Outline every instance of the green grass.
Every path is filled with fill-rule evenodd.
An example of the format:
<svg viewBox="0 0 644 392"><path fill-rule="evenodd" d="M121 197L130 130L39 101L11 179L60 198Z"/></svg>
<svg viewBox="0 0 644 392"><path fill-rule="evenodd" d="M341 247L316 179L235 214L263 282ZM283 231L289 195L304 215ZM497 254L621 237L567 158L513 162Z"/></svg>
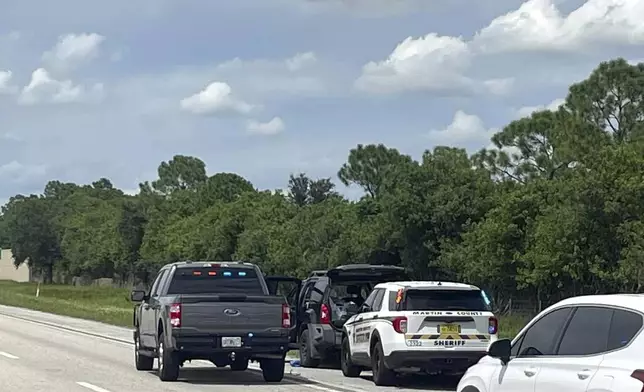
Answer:
<svg viewBox="0 0 644 392"><path fill-rule="evenodd" d="M106 287L88 286L83 287L64 285L41 285L39 298L35 296L37 287L36 283L18 283L10 281L0 281L0 304L32 309L50 313L97 321L120 326L132 327L132 314L134 305L129 299L129 290ZM501 316L499 320L500 338L513 338L530 318L515 316ZM299 356L297 351L290 351L288 356L294 358Z"/></svg>
<svg viewBox="0 0 644 392"><path fill-rule="evenodd" d="M508 315L504 316L499 316L499 338L507 338L511 339L530 321L531 317L519 316L513 316Z"/></svg>
<svg viewBox="0 0 644 392"><path fill-rule="evenodd" d="M26 308L67 316L103 322L115 325L128 327L132 327L132 314L134 305L129 299L129 290L95 286L79 287L64 285L41 285L39 298L36 295L37 283L19 283L8 281L0 281L0 304Z"/></svg>

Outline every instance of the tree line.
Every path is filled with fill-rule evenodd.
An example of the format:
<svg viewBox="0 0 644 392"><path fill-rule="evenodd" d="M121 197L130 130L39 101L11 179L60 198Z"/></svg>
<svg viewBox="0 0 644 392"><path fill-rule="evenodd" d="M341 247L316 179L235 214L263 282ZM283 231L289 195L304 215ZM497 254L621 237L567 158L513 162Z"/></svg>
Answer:
<svg viewBox="0 0 644 392"><path fill-rule="evenodd" d="M494 147L470 155L463 149L441 145L425 152L419 161L385 145L357 145L336 175L343 184L362 187L365 195L358 201L347 200L338 193L331 178L312 179L303 173L290 176L287 190L257 190L249 181L234 173L218 173L208 177L205 163L196 157L178 155L158 166L158 179L140 184L139 195L126 195L105 178L88 185L50 181L41 195L16 195L3 207L0 222L0 242L13 251L16 266L27 261L48 280L68 281L73 276L132 278L147 281L160 265L177 260L245 260L259 264L267 274L305 276L312 270L348 263L382 263L406 266L418 279L454 279L481 285L497 297L517 296L548 301L577 294L644 290L644 64L632 65L620 58L600 63L587 79L570 86L565 102L557 111L542 110L510 123L492 137Z"/></svg>

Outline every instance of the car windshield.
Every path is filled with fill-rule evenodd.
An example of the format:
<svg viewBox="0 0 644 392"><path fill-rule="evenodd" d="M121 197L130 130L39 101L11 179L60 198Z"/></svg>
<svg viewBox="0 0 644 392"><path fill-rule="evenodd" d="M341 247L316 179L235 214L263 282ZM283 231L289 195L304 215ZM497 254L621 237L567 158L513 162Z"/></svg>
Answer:
<svg viewBox="0 0 644 392"><path fill-rule="evenodd" d="M437 310L490 311L490 307L487 303L481 290L412 290L406 291L405 310L423 311L428 310Z"/></svg>
<svg viewBox="0 0 644 392"><path fill-rule="evenodd" d="M215 268L178 268L173 277L170 286L168 290L168 294L224 294L231 293L236 294L259 295L263 295L264 291L255 270L250 268L227 268L223 267Z"/></svg>

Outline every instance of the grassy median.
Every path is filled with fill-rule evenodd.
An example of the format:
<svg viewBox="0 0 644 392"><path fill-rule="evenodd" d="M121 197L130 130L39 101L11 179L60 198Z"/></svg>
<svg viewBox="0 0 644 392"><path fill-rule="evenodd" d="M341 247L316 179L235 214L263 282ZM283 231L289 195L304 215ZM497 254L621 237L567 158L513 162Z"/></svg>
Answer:
<svg viewBox="0 0 644 392"><path fill-rule="evenodd" d="M62 315L97 321L127 327L132 327L132 314L134 305L129 299L130 290L107 287L98 287L94 286L80 287L65 285L40 285L40 296L36 297L37 283L19 283L8 281L0 281L0 304L26 308Z"/></svg>
<svg viewBox="0 0 644 392"><path fill-rule="evenodd" d="M19 283L8 281L0 281L0 304L32 309L60 315L68 316L97 321L125 327L132 327L132 320L133 304L129 299L130 290L107 287L87 286L81 287L65 285L41 285L39 296L36 297L37 284L31 283ZM499 324L501 337L513 337L528 320L526 317L500 317Z"/></svg>

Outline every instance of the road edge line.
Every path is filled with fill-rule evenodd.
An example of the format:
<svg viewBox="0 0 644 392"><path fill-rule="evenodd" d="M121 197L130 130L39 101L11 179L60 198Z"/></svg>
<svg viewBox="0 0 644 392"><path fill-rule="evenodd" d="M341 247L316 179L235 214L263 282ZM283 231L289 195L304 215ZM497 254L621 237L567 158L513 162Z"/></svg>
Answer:
<svg viewBox="0 0 644 392"><path fill-rule="evenodd" d="M36 320L28 318L22 316L18 316L10 314L0 311L0 315L6 317L28 322L35 324L42 325L61 330L102 339L125 344L131 345L135 344L131 341L115 337L82 330L75 328L65 326L58 324L40 320Z"/></svg>
<svg viewBox="0 0 644 392"><path fill-rule="evenodd" d="M309 381L312 383L320 385L338 392L369 392L366 390L358 387L352 386L351 387L334 384L323 381L317 379L312 377L308 377L301 375L290 374L285 372L284 377L286 379L300 383L304 381ZM255 372L261 373L262 371L260 367L254 363L249 365L248 370Z"/></svg>

